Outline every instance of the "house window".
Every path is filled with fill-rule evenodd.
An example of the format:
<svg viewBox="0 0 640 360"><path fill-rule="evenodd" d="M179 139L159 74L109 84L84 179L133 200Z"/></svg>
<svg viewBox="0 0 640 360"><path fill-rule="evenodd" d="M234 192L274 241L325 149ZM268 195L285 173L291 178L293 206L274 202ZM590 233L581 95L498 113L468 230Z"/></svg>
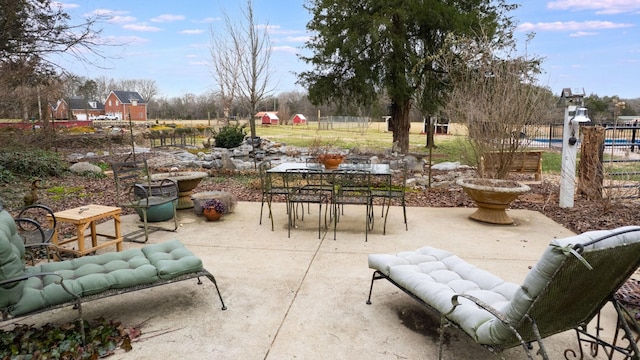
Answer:
<svg viewBox="0 0 640 360"><path fill-rule="evenodd" d="M119 106L119 102L120 101L116 100L116 104L114 105Z"/></svg>
<svg viewBox="0 0 640 360"><path fill-rule="evenodd" d="M112 100L109 100L109 106L112 106Z"/></svg>

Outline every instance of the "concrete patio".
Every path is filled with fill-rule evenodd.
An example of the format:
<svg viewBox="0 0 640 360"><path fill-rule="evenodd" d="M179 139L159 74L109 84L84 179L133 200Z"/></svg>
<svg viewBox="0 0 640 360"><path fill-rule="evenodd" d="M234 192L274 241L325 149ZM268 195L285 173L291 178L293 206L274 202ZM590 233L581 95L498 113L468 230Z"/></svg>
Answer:
<svg viewBox="0 0 640 360"><path fill-rule="evenodd" d="M82 307L86 319L104 318L121 320L125 325L141 327L142 336L129 353L119 352L111 359L166 359L179 357L191 359L437 359L438 331L439 319L428 312L414 300L386 281L375 282L371 306L366 304L372 272L367 265L367 255L373 253L393 253L429 245L451 251L464 259L509 281L520 283L552 238L572 236L570 231L537 212L513 209L509 213L516 221L516 225L494 227L466 219L474 209L462 208L408 208L408 232L404 229L401 207L391 207L386 235L382 234L380 207L376 207L375 228L364 242L364 208L347 207L338 227L337 240L333 240L332 228L317 240L317 207L287 238L287 224L284 203L274 204L275 231L271 231L270 220L264 215L262 226L258 224L260 203L240 202L233 213L225 215L219 222L206 222L189 210L179 211L180 226L177 232L155 232L150 237L150 244L178 238L203 260L205 268L215 275L228 309L223 311L212 284L205 279L201 287L192 280L87 303ZM494 355L477 345L456 329L447 332L444 359L495 359ZM18 323L40 324L72 321L77 315L75 309L65 308L47 313L19 319ZM577 350L574 332L568 332L548 338L545 343L552 359L561 359L566 348ZM127 233L137 228L137 216L123 216L123 232ZM508 359L527 359L521 348L506 350L503 356ZM606 311L604 331L612 331L616 320L612 311ZM126 242L124 249L143 245ZM101 224L107 229L112 229L112 224Z"/></svg>

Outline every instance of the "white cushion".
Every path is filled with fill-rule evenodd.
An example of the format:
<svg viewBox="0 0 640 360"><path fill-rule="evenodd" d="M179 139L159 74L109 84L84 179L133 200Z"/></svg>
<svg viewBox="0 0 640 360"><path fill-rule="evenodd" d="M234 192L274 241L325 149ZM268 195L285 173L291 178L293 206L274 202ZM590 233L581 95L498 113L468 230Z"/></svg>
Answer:
<svg viewBox="0 0 640 360"><path fill-rule="evenodd" d="M474 296L504 315L515 326L529 310L535 298L539 296L558 268L569 253L566 249L570 249L577 244L583 244L606 235L628 230L640 229L637 225L610 230L592 231L562 239L554 239L544 251L542 256L526 277L522 285L507 282L492 274L468 263L449 252L431 247L424 247L412 252L402 252L395 255L381 254L369 254L369 267L378 270L422 300L441 314L448 313L453 308L452 297L457 294ZM513 335L509 329L491 314L464 298L459 298L460 305L448 318L459 326L477 342L489 345L500 345L512 339ZM585 247L585 251L619 246L640 241L640 232L621 234Z"/></svg>

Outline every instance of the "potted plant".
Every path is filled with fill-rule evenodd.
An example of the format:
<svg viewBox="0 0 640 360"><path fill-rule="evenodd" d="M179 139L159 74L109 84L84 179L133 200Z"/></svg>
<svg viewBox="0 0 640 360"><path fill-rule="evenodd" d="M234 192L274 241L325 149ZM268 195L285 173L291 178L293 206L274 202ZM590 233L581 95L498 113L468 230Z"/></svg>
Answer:
<svg viewBox="0 0 640 360"><path fill-rule="evenodd" d="M339 152L339 150L330 145L322 145L321 140L316 137L310 147L310 154L316 158L318 162L324 165L325 169L337 169L344 159L345 155Z"/></svg>
<svg viewBox="0 0 640 360"><path fill-rule="evenodd" d="M207 200L202 206L202 210L203 214L208 221L215 221L219 220L222 215L226 212L226 207L223 202L217 199L213 198L214 199Z"/></svg>
<svg viewBox="0 0 640 360"><path fill-rule="evenodd" d="M507 34L507 38L493 39L485 36L478 39L448 38L452 45L446 48L456 49L455 54L442 54L441 63L447 74L451 87L448 99L443 111L450 120L466 126L473 161L478 165L477 178L456 181L477 204L478 210L470 218L493 224L511 224L515 222L504 212L511 202L531 188L516 181L505 179L514 160L522 149L528 146L527 130L535 131L537 125L549 120L555 108L556 99L548 89L537 85L536 76L539 72L541 60L515 54L515 43Z"/></svg>

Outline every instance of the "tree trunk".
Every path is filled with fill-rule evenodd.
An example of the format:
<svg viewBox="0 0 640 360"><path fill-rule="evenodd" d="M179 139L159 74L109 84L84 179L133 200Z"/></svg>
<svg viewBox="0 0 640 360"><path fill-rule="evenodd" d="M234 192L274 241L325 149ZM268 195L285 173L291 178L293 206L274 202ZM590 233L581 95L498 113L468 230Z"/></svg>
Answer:
<svg viewBox="0 0 640 360"><path fill-rule="evenodd" d="M394 102L395 106L392 107L391 129L393 132L393 139L394 147L397 147L402 154L407 154L409 151L409 134L410 126L409 115L411 107L411 102L409 98L400 102Z"/></svg>
<svg viewBox="0 0 640 360"><path fill-rule="evenodd" d="M434 138L435 128L435 123L431 121L433 120L431 116L429 116L426 120L426 143L425 147L428 148L435 148L435 142Z"/></svg>
<svg viewBox="0 0 640 360"><path fill-rule="evenodd" d="M605 137L605 132L603 127L597 126L591 126L589 127L582 127L583 131L583 137L580 152L578 187L578 193L584 194L589 199L602 199L603 181L604 177L602 164L603 158L603 148Z"/></svg>

